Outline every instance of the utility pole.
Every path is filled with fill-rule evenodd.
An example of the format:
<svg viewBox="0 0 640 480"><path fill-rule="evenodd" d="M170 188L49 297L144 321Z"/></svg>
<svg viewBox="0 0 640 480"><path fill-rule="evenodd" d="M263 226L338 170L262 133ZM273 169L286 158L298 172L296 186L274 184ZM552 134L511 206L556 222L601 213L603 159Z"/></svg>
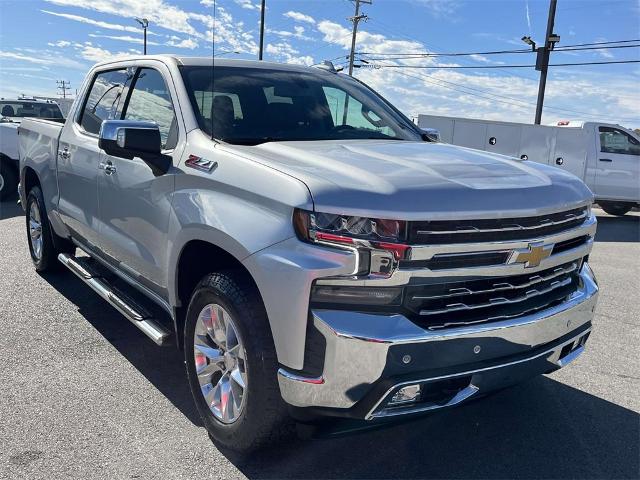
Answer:
<svg viewBox="0 0 640 480"><path fill-rule="evenodd" d="M147 28L149 23L148 19L144 18L140 18L136 17L135 20L142 26L143 30L144 39L143 42L143 54L147 56Z"/></svg>
<svg viewBox="0 0 640 480"><path fill-rule="evenodd" d="M352 36L352 40L350 53L349 60L349 76L352 76L353 72L354 64L354 59L356 43L357 31L358 25L361 20L366 20L368 15L360 14L360 4L363 3L371 5L372 0L355 0L355 15L348 19L353 22Z"/></svg>
<svg viewBox="0 0 640 480"><path fill-rule="evenodd" d="M265 0L261 0L261 9L260 30L259 53L259 60L263 60L264 35L265 19Z"/></svg>
<svg viewBox="0 0 640 480"><path fill-rule="evenodd" d="M541 72L540 76L536 110L535 119L535 124L541 124L541 120L543 107L550 53L554 49L555 43L559 42L560 36L553 34L557 0L550 0L549 12L544 47L537 47L536 69Z"/></svg>
<svg viewBox="0 0 640 480"><path fill-rule="evenodd" d="M59 94L63 96L61 97L66 99L67 91L70 90L70 82L68 81L63 80L59 80L55 82L58 85L57 88L60 92Z"/></svg>

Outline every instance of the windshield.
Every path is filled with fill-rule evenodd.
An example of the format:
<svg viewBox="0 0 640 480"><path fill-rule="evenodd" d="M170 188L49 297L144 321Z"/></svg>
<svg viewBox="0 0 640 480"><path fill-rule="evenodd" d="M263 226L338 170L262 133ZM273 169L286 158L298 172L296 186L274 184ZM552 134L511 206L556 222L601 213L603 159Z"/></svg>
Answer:
<svg viewBox="0 0 640 480"><path fill-rule="evenodd" d="M62 119L63 116L57 104L51 103L47 103L15 101L6 101L2 100L0 103L0 115L3 117L32 117L52 119Z"/></svg>
<svg viewBox="0 0 640 480"><path fill-rule="evenodd" d="M229 143L253 145L270 141L307 140L387 139L398 140L421 140L420 135L415 126L391 107L380 97L367 87L350 78L326 72L307 73L240 67L216 67L213 83L211 67L182 67L182 74L201 129L211 136Z"/></svg>

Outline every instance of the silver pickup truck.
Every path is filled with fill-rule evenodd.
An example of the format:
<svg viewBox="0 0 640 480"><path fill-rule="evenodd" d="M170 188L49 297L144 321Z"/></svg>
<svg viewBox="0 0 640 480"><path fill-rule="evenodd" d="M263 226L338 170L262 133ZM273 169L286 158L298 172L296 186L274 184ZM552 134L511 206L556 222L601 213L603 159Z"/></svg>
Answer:
<svg viewBox="0 0 640 480"><path fill-rule="evenodd" d="M456 405L536 375L562 368L581 354L591 331L598 288L588 262L596 228L591 192L578 178L554 167L434 142L386 100L356 79L325 69L267 63L167 56L148 56L99 64L90 71L64 126L44 120L24 120L20 128L20 189L31 256L38 272L64 265L160 346L171 343L182 349L194 401L213 440L226 447L249 450L290 432L296 421L317 422L331 416L371 425Z"/></svg>

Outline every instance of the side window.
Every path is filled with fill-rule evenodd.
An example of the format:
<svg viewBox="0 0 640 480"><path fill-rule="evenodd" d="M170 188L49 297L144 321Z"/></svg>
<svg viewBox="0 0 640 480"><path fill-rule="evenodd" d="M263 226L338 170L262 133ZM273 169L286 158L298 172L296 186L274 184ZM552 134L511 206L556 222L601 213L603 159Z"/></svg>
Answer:
<svg viewBox="0 0 640 480"><path fill-rule="evenodd" d="M173 105L171 99L170 93L162 76L158 71L148 68L141 68L139 72L125 109L123 119L128 120L146 121L155 122L159 127L163 149L171 149L176 146L178 135L177 123Z"/></svg>
<svg viewBox="0 0 640 480"><path fill-rule="evenodd" d="M390 137L397 136L393 129L385 125L383 120L372 111L363 109L363 104L352 97L347 95L345 91L331 87L323 87L324 94L333 120L334 126L344 126L356 129L364 129L376 131Z"/></svg>
<svg viewBox="0 0 640 480"><path fill-rule="evenodd" d="M112 119L117 118L118 105L121 98L123 89L131 80L131 73L124 69L99 73L95 78L88 95L79 122L83 129L89 133L98 134L103 120Z"/></svg>
<svg viewBox="0 0 640 480"><path fill-rule="evenodd" d="M599 127L599 131L601 152L619 154L640 155L640 142L624 131L610 127Z"/></svg>

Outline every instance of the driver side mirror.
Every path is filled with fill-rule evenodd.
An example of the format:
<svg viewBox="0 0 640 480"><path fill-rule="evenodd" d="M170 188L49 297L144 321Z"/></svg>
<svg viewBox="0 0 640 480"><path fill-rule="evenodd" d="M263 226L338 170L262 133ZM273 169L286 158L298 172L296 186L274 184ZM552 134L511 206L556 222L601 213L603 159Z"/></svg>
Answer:
<svg viewBox="0 0 640 480"><path fill-rule="evenodd" d="M158 125L152 122L120 120L104 120L99 133L99 147L109 155L129 159L138 157L147 163L156 175L161 175L167 172L171 164L171 157L161 153L162 147L162 141Z"/></svg>
<svg viewBox="0 0 640 480"><path fill-rule="evenodd" d="M440 142L440 134L439 130L432 128L422 128L422 137L424 141L433 142Z"/></svg>

